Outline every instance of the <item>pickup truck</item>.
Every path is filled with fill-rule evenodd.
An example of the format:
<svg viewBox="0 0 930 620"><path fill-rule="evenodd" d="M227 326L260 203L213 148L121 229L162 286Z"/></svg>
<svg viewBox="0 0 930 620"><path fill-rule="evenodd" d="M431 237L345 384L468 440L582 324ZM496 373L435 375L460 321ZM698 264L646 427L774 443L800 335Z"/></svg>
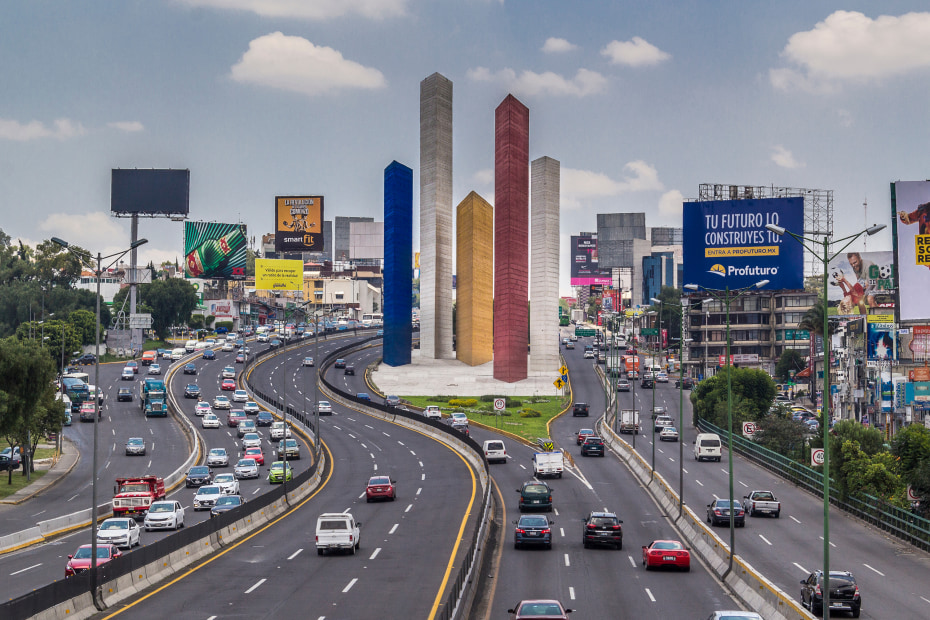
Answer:
<svg viewBox="0 0 930 620"><path fill-rule="evenodd" d="M742 503L745 512L752 516L759 514L768 514L778 518L780 514L780 503L771 491L759 490L755 490L745 496Z"/></svg>
<svg viewBox="0 0 930 620"><path fill-rule="evenodd" d="M336 550L349 551L353 556L360 547L360 532L361 522L356 522L352 514L348 513L323 513L318 517L316 529L315 543L318 555L323 555L326 550Z"/></svg>
<svg viewBox="0 0 930 620"><path fill-rule="evenodd" d="M533 459L533 463L534 475L537 477L550 476L561 478L563 471L564 461L562 452L558 450L550 452L535 452Z"/></svg>

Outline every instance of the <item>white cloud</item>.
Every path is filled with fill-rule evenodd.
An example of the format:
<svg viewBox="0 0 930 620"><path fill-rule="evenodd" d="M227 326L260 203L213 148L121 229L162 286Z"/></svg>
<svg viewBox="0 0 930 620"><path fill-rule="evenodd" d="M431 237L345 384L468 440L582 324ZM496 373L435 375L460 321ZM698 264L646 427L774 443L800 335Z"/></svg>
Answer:
<svg viewBox="0 0 930 620"><path fill-rule="evenodd" d="M683 204L684 198L682 194L679 190L670 190L662 195L659 200L658 207L659 215L664 216L682 217L683 212Z"/></svg>
<svg viewBox="0 0 930 620"><path fill-rule="evenodd" d="M253 84L314 96L346 89L379 89L386 87L386 80L381 72L344 58L340 52L329 47L317 46L304 38L284 35L279 31L251 40L248 50L231 70L231 78L237 82Z"/></svg>
<svg viewBox="0 0 930 620"><path fill-rule="evenodd" d="M658 178L658 174L654 167L640 160L626 163L624 167L626 174L621 180L614 180L605 174L597 172L567 168L561 168L561 206L568 209L582 207L584 199L610 197L632 192L649 191L661 191L665 188Z"/></svg>
<svg viewBox="0 0 930 620"><path fill-rule="evenodd" d="M312 20L323 20L351 15L374 19L380 19L404 15L408 0L177 0L192 7L204 7L216 9L251 12L262 17L275 18L290 18Z"/></svg>
<svg viewBox="0 0 930 620"><path fill-rule="evenodd" d="M852 114L849 110L844 109L840 109L837 113L839 120L840 126L845 127L851 127L854 121Z"/></svg>
<svg viewBox="0 0 930 620"><path fill-rule="evenodd" d="M611 63L635 67L655 65L671 58L671 55L663 51L636 35L632 40L623 42L615 40L610 42L602 49L601 54L609 58Z"/></svg>
<svg viewBox="0 0 930 620"><path fill-rule="evenodd" d="M481 185L485 186L489 185L493 186L494 178L494 170L489 168L480 170L474 173L471 180L477 185Z"/></svg>
<svg viewBox="0 0 930 620"><path fill-rule="evenodd" d="M0 139L10 140L23 142L32 140L50 138L61 140L69 139L84 135L86 131L83 126L68 119L58 119L54 121L52 128L39 121L34 121L24 124L14 120L0 118Z"/></svg>
<svg viewBox="0 0 930 620"><path fill-rule="evenodd" d="M119 121L108 123L108 127L121 131L130 133L144 131L144 127L142 123L138 121Z"/></svg>
<svg viewBox="0 0 930 620"><path fill-rule="evenodd" d="M793 169L803 167L804 164L796 160L792 152L781 145L776 145L771 156L771 160L780 167L789 169Z"/></svg>
<svg viewBox="0 0 930 620"><path fill-rule="evenodd" d="M130 244L129 236L124 226L104 212L76 213L60 213L50 214L43 220L38 223L38 230L48 235L44 238L49 238L53 236L61 238L72 244L85 248L95 254L98 250L104 255L124 249ZM106 247L100 247L102 243Z"/></svg>
<svg viewBox="0 0 930 620"><path fill-rule="evenodd" d="M467 77L474 81L490 82L500 84L507 90L517 96L554 95L565 95L583 97L601 92L606 84L606 79L599 73L582 68L578 70L574 78L568 79L553 72L537 73L530 71L524 71L518 76L514 70L507 68L494 73L483 67L467 70Z"/></svg>
<svg viewBox="0 0 930 620"><path fill-rule="evenodd" d="M546 41L542 49L543 52L548 53L562 53L576 50L579 47L562 38L550 37Z"/></svg>
<svg viewBox="0 0 930 620"><path fill-rule="evenodd" d="M883 16L873 19L859 12L837 10L815 26L812 30L795 33L790 37L781 55L798 69L770 69L770 82L774 88L782 90L828 91L835 90L837 82L862 82L911 73L915 71L930 68L930 13L908 13L901 16Z"/></svg>

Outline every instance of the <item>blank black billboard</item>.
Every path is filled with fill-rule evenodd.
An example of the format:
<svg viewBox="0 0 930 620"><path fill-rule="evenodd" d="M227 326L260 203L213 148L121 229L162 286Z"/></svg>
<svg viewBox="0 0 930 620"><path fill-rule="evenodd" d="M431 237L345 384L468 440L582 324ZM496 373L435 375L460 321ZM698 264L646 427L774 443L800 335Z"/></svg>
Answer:
<svg viewBox="0 0 930 620"><path fill-rule="evenodd" d="M189 211L190 170L159 169L113 169L111 184L111 212L119 214L172 215L187 215Z"/></svg>

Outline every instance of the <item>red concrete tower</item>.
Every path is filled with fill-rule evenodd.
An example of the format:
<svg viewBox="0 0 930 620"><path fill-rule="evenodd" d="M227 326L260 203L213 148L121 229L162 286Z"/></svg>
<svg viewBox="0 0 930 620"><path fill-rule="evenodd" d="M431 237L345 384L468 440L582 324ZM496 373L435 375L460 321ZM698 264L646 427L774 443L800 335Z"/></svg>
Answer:
<svg viewBox="0 0 930 620"><path fill-rule="evenodd" d="M529 175L529 109L512 95L508 95L495 111L495 141L494 270L494 346L493 377L509 383L527 379L528 332L528 279Z"/></svg>

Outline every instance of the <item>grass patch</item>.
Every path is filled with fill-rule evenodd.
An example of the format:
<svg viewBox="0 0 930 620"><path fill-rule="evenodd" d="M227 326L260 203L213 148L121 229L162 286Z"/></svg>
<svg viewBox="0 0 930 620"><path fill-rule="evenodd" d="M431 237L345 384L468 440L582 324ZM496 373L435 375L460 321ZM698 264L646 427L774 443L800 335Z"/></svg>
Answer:
<svg viewBox="0 0 930 620"><path fill-rule="evenodd" d="M24 476L22 468L18 470L14 470L12 476L12 484L8 484L9 477L9 473L5 471L0 473L0 498L5 498L9 496L39 479L47 472L43 471L32 472L30 481Z"/></svg>
<svg viewBox="0 0 930 620"><path fill-rule="evenodd" d="M548 437L547 422L561 412L567 404L560 396L542 397L524 397L508 398L508 406L499 417L493 409L493 402L484 401L482 397L468 396L447 396L402 396L402 399L417 407L424 408L428 405L439 404L443 414L447 415L454 411L464 412L471 420L515 434L533 442L540 437ZM476 401L474 406L463 406L464 401L470 403ZM530 417L521 414L528 410L533 411ZM511 402L520 404L517 406L509 406Z"/></svg>

